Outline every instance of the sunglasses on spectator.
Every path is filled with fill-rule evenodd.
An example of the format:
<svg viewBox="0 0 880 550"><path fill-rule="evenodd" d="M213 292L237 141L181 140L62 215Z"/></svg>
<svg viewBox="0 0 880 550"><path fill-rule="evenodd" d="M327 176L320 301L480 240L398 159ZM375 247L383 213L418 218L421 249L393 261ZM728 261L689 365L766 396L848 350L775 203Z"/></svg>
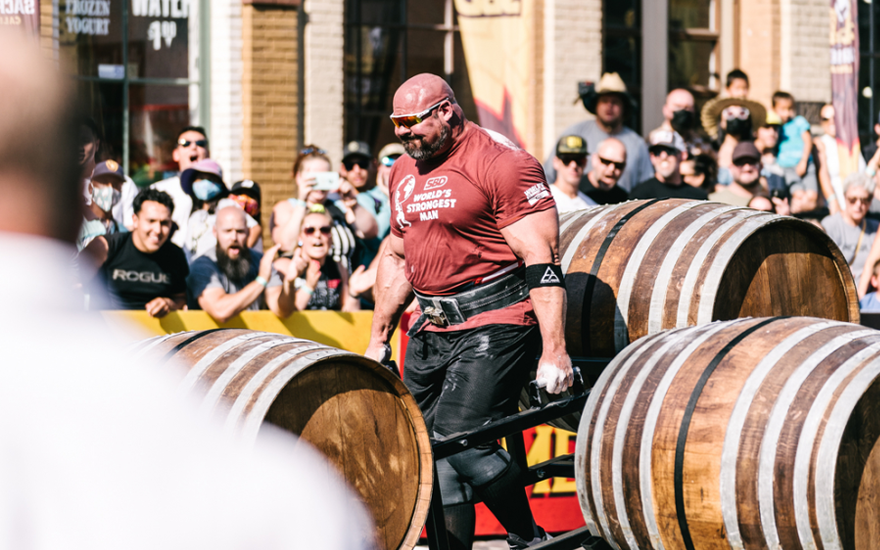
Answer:
<svg viewBox="0 0 880 550"><path fill-rule="evenodd" d="M371 162L370 159L364 158L360 158L356 159L348 159L343 161L343 165L347 171L351 171L355 165L364 170L368 170Z"/></svg>
<svg viewBox="0 0 880 550"><path fill-rule="evenodd" d="M444 99L419 113L402 115L390 115L390 118L395 127L404 127L409 128L422 122L430 116L432 112L449 99L444 97Z"/></svg>
<svg viewBox="0 0 880 550"><path fill-rule="evenodd" d="M314 147L307 147L299 150L299 155L304 155L302 156L313 154L327 155L326 151L320 148Z"/></svg>
<svg viewBox="0 0 880 550"><path fill-rule="evenodd" d="M381 158L380 162L385 166L387 167L391 167L394 163L401 155L389 155Z"/></svg>
<svg viewBox="0 0 880 550"><path fill-rule="evenodd" d="M761 161L758 159L745 158L739 159L733 161L734 166L741 167L748 165L756 166Z"/></svg>
<svg viewBox="0 0 880 550"><path fill-rule="evenodd" d="M599 156L598 158L601 163L607 166L613 165L616 169L622 171L625 169L626 163L624 162L616 162Z"/></svg>
<svg viewBox="0 0 880 550"><path fill-rule="evenodd" d="M723 116L725 120L738 119L744 120L749 118L750 112L747 108L739 106L733 106L725 108L722 112Z"/></svg>
<svg viewBox="0 0 880 550"><path fill-rule="evenodd" d="M845 197L848 203L852 205L857 204L855 203L860 202L865 205L869 205L872 201L872 197Z"/></svg>
<svg viewBox="0 0 880 550"><path fill-rule="evenodd" d="M311 226L307 226L303 227L303 233L308 236L315 234L316 231L320 231L321 234L326 235L330 235L331 231L331 226L327 225L326 226L316 227Z"/></svg>
<svg viewBox="0 0 880 550"><path fill-rule="evenodd" d="M209 142L205 139L202 139L193 141L189 140L181 139L178 141L178 145L184 148L186 148L193 144L199 147L207 148Z"/></svg>
<svg viewBox="0 0 880 550"><path fill-rule="evenodd" d="M575 162L579 165L585 164L587 156L583 155L559 155L558 157L562 163L567 167L571 162Z"/></svg>

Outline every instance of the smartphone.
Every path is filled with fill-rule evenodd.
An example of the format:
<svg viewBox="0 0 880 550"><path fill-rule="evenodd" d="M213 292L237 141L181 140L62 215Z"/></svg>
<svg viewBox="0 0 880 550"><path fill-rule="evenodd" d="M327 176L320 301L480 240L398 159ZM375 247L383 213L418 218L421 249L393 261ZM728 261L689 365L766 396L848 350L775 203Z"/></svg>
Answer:
<svg viewBox="0 0 880 550"><path fill-rule="evenodd" d="M339 174L335 172L317 172L312 174L315 178L316 182L312 189L318 191L334 191L338 189L339 185Z"/></svg>

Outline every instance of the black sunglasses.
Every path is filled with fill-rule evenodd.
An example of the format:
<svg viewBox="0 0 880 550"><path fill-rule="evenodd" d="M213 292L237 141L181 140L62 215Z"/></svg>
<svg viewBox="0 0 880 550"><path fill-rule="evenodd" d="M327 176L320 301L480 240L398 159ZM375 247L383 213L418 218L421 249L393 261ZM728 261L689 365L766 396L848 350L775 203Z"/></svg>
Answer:
<svg viewBox="0 0 880 550"><path fill-rule="evenodd" d="M741 167L747 165L757 166L760 162L760 159L746 158L742 158L733 161L733 164L738 167Z"/></svg>
<svg viewBox="0 0 880 550"><path fill-rule="evenodd" d="M563 164L567 166L573 161L577 163L578 165L585 164L586 160L586 155L558 155L558 157Z"/></svg>
<svg viewBox="0 0 880 550"><path fill-rule="evenodd" d="M199 147L207 148L209 142L205 139L202 139L193 141L182 139L178 140L178 145L185 148L190 146L190 145L194 144Z"/></svg>
<svg viewBox="0 0 880 550"><path fill-rule="evenodd" d="M311 235L315 233L318 229L322 234L327 235L331 233L331 226L322 226L319 228L317 227L307 226L302 228L305 235Z"/></svg>
<svg viewBox="0 0 880 550"><path fill-rule="evenodd" d="M614 165L615 168L622 171L625 169L626 163L624 162L617 162L610 160L604 158L600 156L597 156L601 163L607 166Z"/></svg>
<svg viewBox="0 0 880 550"><path fill-rule="evenodd" d="M344 160L343 164L346 170L348 171L352 170L355 166L357 166L364 170L368 170L371 164L371 160L366 158L360 158L356 159L352 159Z"/></svg>

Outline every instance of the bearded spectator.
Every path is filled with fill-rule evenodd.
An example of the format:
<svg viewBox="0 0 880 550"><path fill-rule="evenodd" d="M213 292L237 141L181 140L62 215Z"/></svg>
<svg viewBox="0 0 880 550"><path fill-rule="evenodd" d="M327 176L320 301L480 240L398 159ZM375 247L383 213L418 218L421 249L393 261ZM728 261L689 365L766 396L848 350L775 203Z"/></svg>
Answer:
<svg viewBox="0 0 880 550"><path fill-rule="evenodd" d="M761 154L752 142L743 142L738 144L733 153L731 171L734 179L728 186L719 186L719 190L709 195L709 200L739 206L747 206L754 197L760 195L766 195L766 190L761 181Z"/></svg>
<svg viewBox="0 0 880 550"><path fill-rule="evenodd" d="M200 256L192 263L190 275L187 279L189 309L203 309L220 324L246 310L257 310L267 308L281 318L287 318L294 309L294 280L281 277L271 265L281 245L276 245L262 254L247 247L248 228L245 212L237 206L228 206L218 210L213 230L217 243L214 249Z"/></svg>
<svg viewBox="0 0 880 550"><path fill-rule="evenodd" d="M615 138L609 138L599 143L595 151L590 157L591 170L582 179L580 183L580 190L589 198L598 204L616 204L628 200L628 192L619 186L618 183L626 167L627 161L627 152L623 143Z"/></svg>

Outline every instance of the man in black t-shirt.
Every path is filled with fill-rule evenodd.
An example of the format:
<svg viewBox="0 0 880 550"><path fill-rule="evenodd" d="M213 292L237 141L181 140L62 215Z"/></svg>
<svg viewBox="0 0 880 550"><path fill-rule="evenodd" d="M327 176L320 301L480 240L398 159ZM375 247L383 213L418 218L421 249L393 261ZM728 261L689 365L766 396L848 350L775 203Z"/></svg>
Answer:
<svg viewBox="0 0 880 550"><path fill-rule="evenodd" d="M658 130L652 132L649 150L650 159L655 169L655 176L635 187L629 194L629 199L677 198L701 200L706 200L709 196L703 190L684 183L680 170L680 165L685 147L684 140L675 132Z"/></svg>
<svg viewBox="0 0 880 550"><path fill-rule="evenodd" d="M590 157L591 170L581 178L579 187L582 192L598 204L616 204L628 200L628 192L617 185L625 169L627 160L626 146L619 140L612 137L600 142L596 150Z"/></svg>
<svg viewBox="0 0 880 550"><path fill-rule="evenodd" d="M182 309L186 303L186 280L189 270L184 253L180 248L169 241L172 223L173 201L167 193L153 189L144 189L134 199L133 232L96 237L86 250L97 260L102 277L108 288L114 308L133 310L144 309L153 317L162 317L170 311Z"/></svg>

